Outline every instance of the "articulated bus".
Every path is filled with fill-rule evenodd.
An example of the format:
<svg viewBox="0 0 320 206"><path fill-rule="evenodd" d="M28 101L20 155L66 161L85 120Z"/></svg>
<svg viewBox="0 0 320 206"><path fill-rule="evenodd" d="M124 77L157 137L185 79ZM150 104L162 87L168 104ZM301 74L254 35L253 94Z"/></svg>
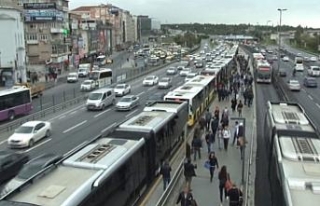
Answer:
<svg viewBox="0 0 320 206"><path fill-rule="evenodd" d="M271 190L274 194L275 205L292 206L299 206L303 205L314 206L318 206L320 202L320 141L319 134L316 128L301 106L295 103L268 102L268 109L265 117L264 134L266 148L268 157L268 174L270 181Z"/></svg>
<svg viewBox="0 0 320 206"><path fill-rule="evenodd" d="M258 60L256 64L255 72L256 74L256 82L259 83L271 83L272 81L272 66L265 60Z"/></svg>
<svg viewBox="0 0 320 206"><path fill-rule="evenodd" d="M113 76L112 74L112 70L107 68L103 68L99 70L95 70L91 72L89 79L95 80L96 84L96 88L101 88L112 84L112 80Z"/></svg>
<svg viewBox="0 0 320 206"><path fill-rule="evenodd" d="M204 110L205 108L203 103L205 100L204 87L198 86L190 86L184 85L179 87L172 91L168 92L168 93L164 98L165 101L187 101L189 105L189 111L188 126L193 126L198 119L199 119L201 114Z"/></svg>

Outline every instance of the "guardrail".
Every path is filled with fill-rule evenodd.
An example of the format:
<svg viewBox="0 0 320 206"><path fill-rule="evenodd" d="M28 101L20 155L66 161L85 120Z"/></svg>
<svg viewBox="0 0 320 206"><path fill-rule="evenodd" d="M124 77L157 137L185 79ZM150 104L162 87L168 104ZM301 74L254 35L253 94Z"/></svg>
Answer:
<svg viewBox="0 0 320 206"><path fill-rule="evenodd" d="M69 107L84 101L87 99L87 94L82 94L82 95L55 105L40 111L18 119L7 123L0 126L0 133L9 132L15 129L24 123L28 121L37 120L46 116L63 110ZM124 83L145 75L163 68L175 62L177 62L177 60L175 60L153 68L147 70L140 73L138 72L132 76L113 84L113 85L110 86L113 86L118 83ZM189 51L188 53L192 53L197 50L198 50L200 46L197 47Z"/></svg>

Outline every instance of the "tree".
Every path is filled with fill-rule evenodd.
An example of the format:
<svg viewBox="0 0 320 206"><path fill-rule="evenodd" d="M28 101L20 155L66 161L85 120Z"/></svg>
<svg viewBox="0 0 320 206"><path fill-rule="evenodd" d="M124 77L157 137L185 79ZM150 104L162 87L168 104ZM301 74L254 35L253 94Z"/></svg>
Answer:
<svg viewBox="0 0 320 206"><path fill-rule="evenodd" d="M300 46L302 45L302 41L301 37L303 33L304 30L303 29L300 24L296 29L294 36L294 38L296 42L297 45Z"/></svg>

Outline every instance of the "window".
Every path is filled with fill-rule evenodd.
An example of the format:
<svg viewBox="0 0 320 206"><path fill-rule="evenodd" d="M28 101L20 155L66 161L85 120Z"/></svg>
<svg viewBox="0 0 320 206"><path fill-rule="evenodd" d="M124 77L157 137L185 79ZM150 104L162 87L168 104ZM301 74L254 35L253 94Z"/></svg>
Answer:
<svg viewBox="0 0 320 206"><path fill-rule="evenodd" d="M29 34L31 33L27 34L27 40L38 40L38 38L37 34Z"/></svg>
<svg viewBox="0 0 320 206"><path fill-rule="evenodd" d="M37 27L37 25L35 24L29 24L29 28L32 29L36 29Z"/></svg>
<svg viewBox="0 0 320 206"><path fill-rule="evenodd" d="M48 40L48 36L44 34L41 34L40 36L40 40Z"/></svg>
<svg viewBox="0 0 320 206"><path fill-rule="evenodd" d="M52 53L55 54L57 53L57 46L56 45L52 45Z"/></svg>

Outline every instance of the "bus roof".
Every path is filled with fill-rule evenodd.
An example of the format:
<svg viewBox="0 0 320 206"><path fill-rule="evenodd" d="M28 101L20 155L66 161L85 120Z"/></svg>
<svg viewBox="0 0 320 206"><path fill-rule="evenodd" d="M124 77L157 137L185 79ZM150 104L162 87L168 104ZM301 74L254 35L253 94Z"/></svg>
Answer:
<svg viewBox="0 0 320 206"><path fill-rule="evenodd" d="M214 79L215 77L213 76L199 75L197 76L185 83L185 85L196 86L206 86L211 83Z"/></svg>
<svg viewBox="0 0 320 206"><path fill-rule="evenodd" d="M157 111L147 112L144 111L138 115L134 117L133 117L122 124L116 129L118 130L133 131L142 132L157 131L166 123L171 119L175 117L175 113L167 112L161 112Z"/></svg>
<svg viewBox="0 0 320 206"><path fill-rule="evenodd" d="M23 87L18 86L18 87L11 88L3 90L0 90L0 96L8 95L11 94L20 92L24 91L28 91L29 89L25 87L21 86Z"/></svg>
<svg viewBox="0 0 320 206"><path fill-rule="evenodd" d="M95 70L91 72L95 72L100 73L105 72L112 72L112 69L108 68L99 68L99 70Z"/></svg>
<svg viewBox="0 0 320 206"><path fill-rule="evenodd" d="M202 85L189 85L185 84L175 89L174 92L186 92L198 94L201 90L202 92L202 90L204 86Z"/></svg>
<svg viewBox="0 0 320 206"><path fill-rule="evenodd" d="M53 170L46 173L46 175L39 175L40 177L36 180L30 180L30 185L18 189L4 197L5 200L9 200L47 206L63 206L78 205L85 196L90 194L94 187L98 187L100 183L106 179L115 171L141 147L144 145L144 139L142 138L138 141L130 140L107 138L101 138L83 148L65 160Z"/></svg>
<svg viewBox="0 0 320 206"><path fill-rule="evenodd" d="M158 101L149 106L146 106L143 111L149 112L150 111L162 111L176 113L184 107L188 108L187 104L188 104L187 102L173 101Z"/></svg>

